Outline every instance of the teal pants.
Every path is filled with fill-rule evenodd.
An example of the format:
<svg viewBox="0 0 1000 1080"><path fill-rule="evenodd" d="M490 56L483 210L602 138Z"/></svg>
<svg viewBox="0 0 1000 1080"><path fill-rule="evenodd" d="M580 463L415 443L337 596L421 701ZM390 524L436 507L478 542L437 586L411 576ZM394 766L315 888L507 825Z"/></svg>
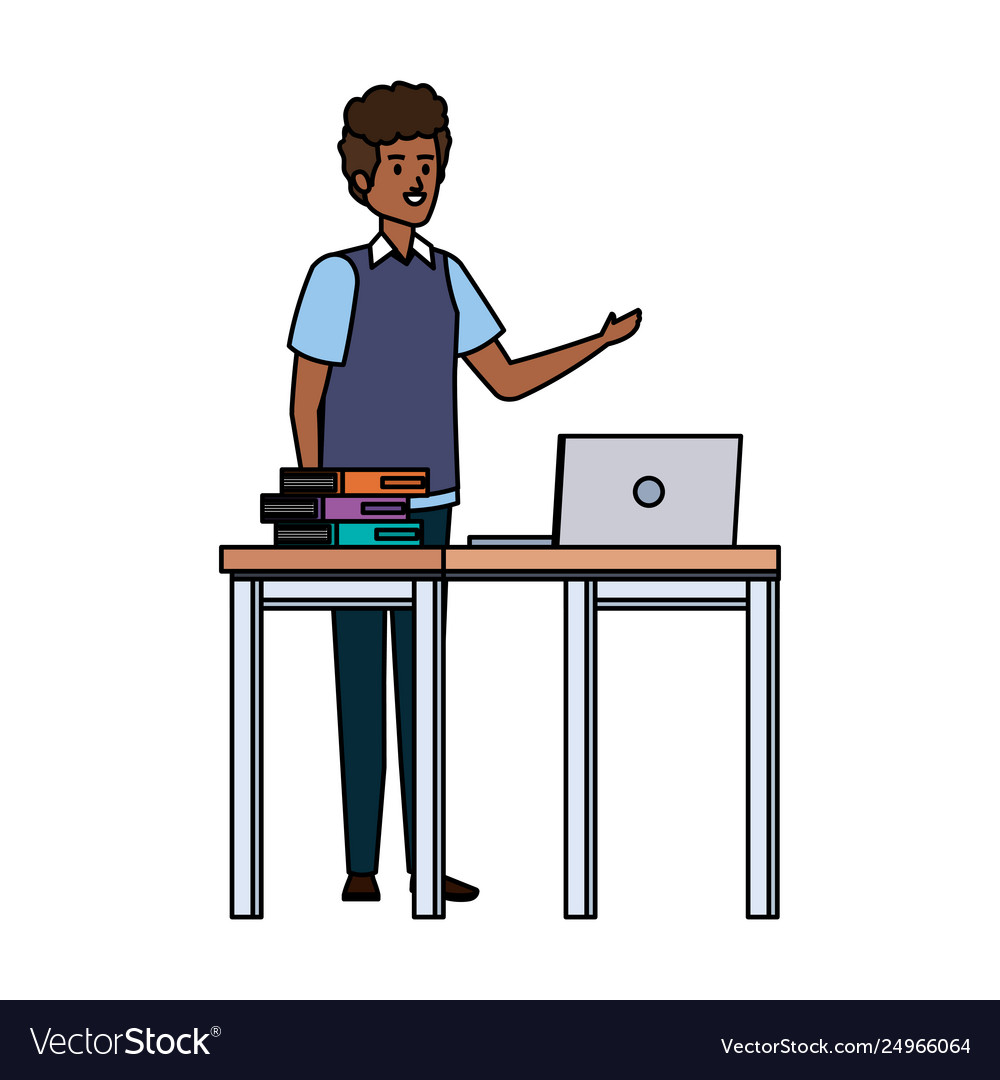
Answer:
<svg viewBox="0 0 1000 1080"><path fill-rule="evenodd" d="M333 611L333 631L347 871L356 874L370 874L378 870L386 763L386 614L385 610L343 609ZM412 872L412 821L413 681L414 659L413 615L410 610L395 610L389 613L393 646L398 750L403 809L407 872ZM423 542L430 547L448 544L451 507L412 513L411 517L423 521Z"/></svg>

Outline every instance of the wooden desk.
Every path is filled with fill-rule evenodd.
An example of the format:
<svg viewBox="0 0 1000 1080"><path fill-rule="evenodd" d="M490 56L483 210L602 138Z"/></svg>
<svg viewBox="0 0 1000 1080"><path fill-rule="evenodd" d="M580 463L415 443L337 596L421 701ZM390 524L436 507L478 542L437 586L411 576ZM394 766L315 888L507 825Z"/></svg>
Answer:
<svg viewBox="0 0 1000 1080"><path fill-rule="evenodd" d="M564 914L568 919L597 917L596 681L597 673L597 612L608 609L742 610L746 612L747 856L746 917L778 918L778 590L781 551L777 547L623 548L476 547L385 549L225 547L220 550L220 570L231 577L231 913L234 918L260 918L263 914L263 613L267 610L331 609L338 607L413 608L415 629L414 700L414 918L444 918L443 878L445 858L444 787L444 646L441 614L443 583L465 581L555 580L564 582L565 626L565 755Z"/></svg>

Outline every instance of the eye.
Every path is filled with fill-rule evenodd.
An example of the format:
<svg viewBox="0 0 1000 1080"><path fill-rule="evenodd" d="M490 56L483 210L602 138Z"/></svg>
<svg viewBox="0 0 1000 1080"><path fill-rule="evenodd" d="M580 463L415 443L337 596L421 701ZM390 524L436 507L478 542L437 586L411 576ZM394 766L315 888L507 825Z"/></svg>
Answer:
<svg viewBox="0 0 1000 1080"><path fill-rule="evenodd" d="M422 167L422 172L424 176L429 175L430 170L430 166L425 163Z"/></svg>
<svg viewBox="0 0 1000 1080"><path fill-rule="evenodd" d="M402 170L402 166L398 163L394 165L394 172L397 176L401 174Z"/></svg>

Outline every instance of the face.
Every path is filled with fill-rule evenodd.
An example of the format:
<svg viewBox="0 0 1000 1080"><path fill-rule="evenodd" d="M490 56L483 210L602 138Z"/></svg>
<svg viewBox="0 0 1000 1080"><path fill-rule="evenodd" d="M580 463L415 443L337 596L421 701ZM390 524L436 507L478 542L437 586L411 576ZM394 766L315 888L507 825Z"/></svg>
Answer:
<svg viewBox="0 0 1000 1080"><path fill-rule="evenodd" d="M436 141L432 138L417 137L410 139L401 139L378 148L379 158L372 185L368 188L366 179L360 174L355 177L356 184L365 192L368 206L381 217L414 226L422 225L430 218L438 192L438 170Z"/></svg>

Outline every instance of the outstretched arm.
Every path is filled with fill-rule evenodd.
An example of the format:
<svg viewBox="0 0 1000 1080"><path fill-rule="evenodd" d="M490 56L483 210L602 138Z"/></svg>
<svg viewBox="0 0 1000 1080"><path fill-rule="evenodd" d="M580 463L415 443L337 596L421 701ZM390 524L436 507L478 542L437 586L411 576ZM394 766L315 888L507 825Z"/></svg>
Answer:
<svg viewBox="0 0 1000 1080"><path fill-rule="evenodd" d="M636 332L641 320L641 310L637 308L619 318L610 312L601 333L552 350L517 359L511 359L499 341L495 340L478 350L464 357L479 377L496 396L506 400L514 400L525 396L555 381L611 345L624 340Z"/></svg>
<svg viewBox="0 0 1000 1080"><path fill-rule="evenodd" d="M290 413L299 467L317 467L319 463L319 413L330 372L329 365L312 361L300 355L296 355L292 381Z"/></svg>

